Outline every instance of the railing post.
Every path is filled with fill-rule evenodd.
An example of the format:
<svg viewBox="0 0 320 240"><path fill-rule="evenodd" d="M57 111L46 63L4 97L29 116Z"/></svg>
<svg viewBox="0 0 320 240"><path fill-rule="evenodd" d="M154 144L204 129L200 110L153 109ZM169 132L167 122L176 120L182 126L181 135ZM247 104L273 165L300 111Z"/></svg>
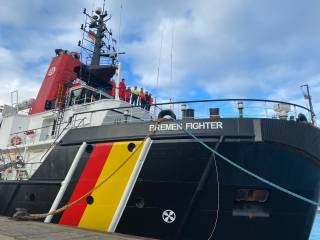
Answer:
<svg viewBox="0 0 320 240"><path fill-rule="evenodd" d="M264 117L269 118L268 116L268 112L267 101L264 101L265 105L265 112L266 116Z"/></svg>

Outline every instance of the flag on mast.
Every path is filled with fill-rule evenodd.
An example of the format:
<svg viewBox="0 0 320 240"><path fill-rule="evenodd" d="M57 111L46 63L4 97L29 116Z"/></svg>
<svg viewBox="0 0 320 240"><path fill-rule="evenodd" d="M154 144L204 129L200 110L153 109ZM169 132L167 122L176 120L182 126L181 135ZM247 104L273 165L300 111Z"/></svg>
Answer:
<svg viewBox="0 0 320 240"><path fill-rule="evenodd" d="M96 40L96 37L95 33L90 30L87 34L90 39L94 41Z"/></svg>

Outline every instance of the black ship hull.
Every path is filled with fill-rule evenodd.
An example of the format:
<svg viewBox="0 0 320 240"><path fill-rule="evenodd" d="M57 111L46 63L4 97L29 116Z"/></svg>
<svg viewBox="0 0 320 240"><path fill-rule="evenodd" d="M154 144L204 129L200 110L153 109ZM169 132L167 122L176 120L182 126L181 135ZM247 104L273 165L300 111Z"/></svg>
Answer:
<svg viewBox="0 0 320 240"><path fill-rule="evenodd" d="M12 216L17 208L25 208L30 213L43 213L48 212L56 196L72 162L82 142L87 142L91 147L84 152L59 205L61 207L70 202L80 188L80 184L96 149L106 143L140 141L149 133L152 140L144 161L126 201L122 201L123 208L114 227L116 232L162 239L243 239L254 240L273 239L308 240L317 207L273 188L237 169L213 154L185 133L177 129L160 128L154 134L150 134L150 124L141 123L94 127L71 130L54 149L30 180L26 181L0 181L1 196L0 201L0 215ZM224 128L212 129L194 129L192 132L210 146L234 162L262 177L271 181L291 191L317 202L319 198L320 182L320 134L319 130L307 124L280 120L226 119L221 121ZM65 213L60 213L54 216L52 222L84 227L85 218L94 213L97 220L110 212L111 205L101 202L97 195L74 206L79 209L75 212L72 207ZM95 220L91 220L88 228L110 231L110 225L106 225L104 230L100 222L95 225ZM78 214L81 208L97 208L96 212ZM166 210L170 217L163 216Z"/></svg>

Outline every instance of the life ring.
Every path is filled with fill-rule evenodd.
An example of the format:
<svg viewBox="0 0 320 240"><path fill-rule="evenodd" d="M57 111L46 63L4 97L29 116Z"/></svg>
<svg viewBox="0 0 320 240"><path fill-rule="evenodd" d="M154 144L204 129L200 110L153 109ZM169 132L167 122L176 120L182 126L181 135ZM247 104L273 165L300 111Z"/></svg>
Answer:
<svg viewBox="0 0 320 240"><path fill-rule="evenodd" d="M176 115L175 114L172 110L168 109L167 109L160 111L160 113L158 115L158 119L169 117L173 119L176 119Z"/></svg>
<svg viewBox="0 0 320 240"><path fill-rule="evenodd" d="M11 144L14 145L19 145L23 142L22 141L21 137L17 136L15 136L11 138Z"/></svg>

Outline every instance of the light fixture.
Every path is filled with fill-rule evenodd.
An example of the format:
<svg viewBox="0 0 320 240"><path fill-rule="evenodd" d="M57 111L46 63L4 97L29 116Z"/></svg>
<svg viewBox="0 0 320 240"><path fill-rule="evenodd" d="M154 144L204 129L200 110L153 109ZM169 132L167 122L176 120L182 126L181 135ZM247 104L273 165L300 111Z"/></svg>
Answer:
<svg viewBox="0 0 320 240"><path fill-rule="evenodd" d="M243 101L238 101L237 104L239 113L239 117L242 118L243 118L243 113L244 105Z"/></svg>
<svg viewBox="0 0 320 240"><path fill-rule="evenodd" d="M237 102L238 108L239 110L244 108L244 106L243 101L239 101Z"/></svg>
<svg viewBox="0 0 320 240"><path fill-rule="evenodd" d="M123 114L124 116L124 120L126 124L130 115L129 110L125 109L127 110L124 110Z"/></svg>
<svg viewBox="0 0 320 240"><path fill-rule="evenodd" d="M186 110L187 108L187 104L181 104L180 106L181 110Z"/></svg>

